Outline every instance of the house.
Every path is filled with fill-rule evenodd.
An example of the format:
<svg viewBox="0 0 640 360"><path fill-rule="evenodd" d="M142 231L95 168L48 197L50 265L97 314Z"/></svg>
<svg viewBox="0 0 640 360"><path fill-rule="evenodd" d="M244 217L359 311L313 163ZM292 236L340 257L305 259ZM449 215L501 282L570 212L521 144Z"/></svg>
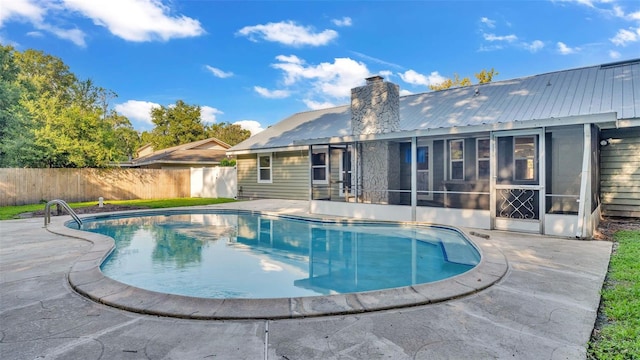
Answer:
<svg viewBox="0 0 640 360"><path fill-rule="evenodd" d="M155 151L154 152L152 144L148 144L138 149L137 153L138 157L129 162L122 163L119 165L123 167L146 168L172 168L211 167L218 166L223 159L227 158L226 151L232 146L215 138L206 139Z"/></svg>
<svg viewBox="0 0 640 360"><path fill-rule="evenodd" d="M309 199L311 213L399 221L417 221L486 229L496 229L582 238L591 237L601 215L640 217L640 59L554 72L492 83L399 97L399 87L376 76L366 79L366 85L351 90L351 104L295 114L228 150L228 154L237 156L238 198Z"/></svg>

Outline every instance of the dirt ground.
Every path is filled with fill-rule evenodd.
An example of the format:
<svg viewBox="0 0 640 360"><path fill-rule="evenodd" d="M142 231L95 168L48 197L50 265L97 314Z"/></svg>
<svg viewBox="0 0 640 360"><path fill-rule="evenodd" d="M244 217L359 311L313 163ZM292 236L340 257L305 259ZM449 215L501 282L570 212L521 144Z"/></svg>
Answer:
<svg viewBox="0 0 640 360"><path fill-rule="evenodd" d="M594 239L612 241L614 233L620 230L636 230L640 231L640 219L630 218L605 218L600 221L600 223L594 235Z"/></svg>

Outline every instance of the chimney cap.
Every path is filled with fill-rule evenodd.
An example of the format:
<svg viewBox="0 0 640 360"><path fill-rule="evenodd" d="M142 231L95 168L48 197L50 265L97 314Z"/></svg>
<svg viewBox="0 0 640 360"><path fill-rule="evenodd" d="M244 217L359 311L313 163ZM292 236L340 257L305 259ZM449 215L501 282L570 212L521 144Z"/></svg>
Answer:
<svg viewBox="0 0 640 360"><path fill-rule="evenodd" d="M368 85L369 84L383 81L384 79L383 77L379 75L374 75L376 76L372 76L365 79Z"/></svg>

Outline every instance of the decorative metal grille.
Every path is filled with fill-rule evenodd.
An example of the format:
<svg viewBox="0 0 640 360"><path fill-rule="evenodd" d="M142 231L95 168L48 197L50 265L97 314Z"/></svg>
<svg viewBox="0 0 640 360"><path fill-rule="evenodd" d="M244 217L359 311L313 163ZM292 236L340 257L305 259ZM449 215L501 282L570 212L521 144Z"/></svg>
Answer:
<svg viewBox="0 0 640 360"><path fill-rule="evenodd" d="M515 219L537 219L538 217L536 212L535 199L536 198L535 194L536 190L524 189L500 189L499 192L500 200L499 198L498 215L499 217Z"/></svg>

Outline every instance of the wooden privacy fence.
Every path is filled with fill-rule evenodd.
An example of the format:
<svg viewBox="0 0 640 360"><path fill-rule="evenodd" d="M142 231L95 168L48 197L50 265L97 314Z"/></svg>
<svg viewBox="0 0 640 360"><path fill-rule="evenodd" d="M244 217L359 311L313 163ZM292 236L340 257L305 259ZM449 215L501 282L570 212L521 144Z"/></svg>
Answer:
<svg viewBox="0 0 640 360"><path fill-rule="evenodd" d="M105 201L114 200L177 198L190 197L191 193L190 174L190 169L123 169L119 168L105 169L59 169L1 168L0 173L0 206L7 206L39 203L44 200L62 199L68 202L97 201L99 197L103 197Z"/></svg>

